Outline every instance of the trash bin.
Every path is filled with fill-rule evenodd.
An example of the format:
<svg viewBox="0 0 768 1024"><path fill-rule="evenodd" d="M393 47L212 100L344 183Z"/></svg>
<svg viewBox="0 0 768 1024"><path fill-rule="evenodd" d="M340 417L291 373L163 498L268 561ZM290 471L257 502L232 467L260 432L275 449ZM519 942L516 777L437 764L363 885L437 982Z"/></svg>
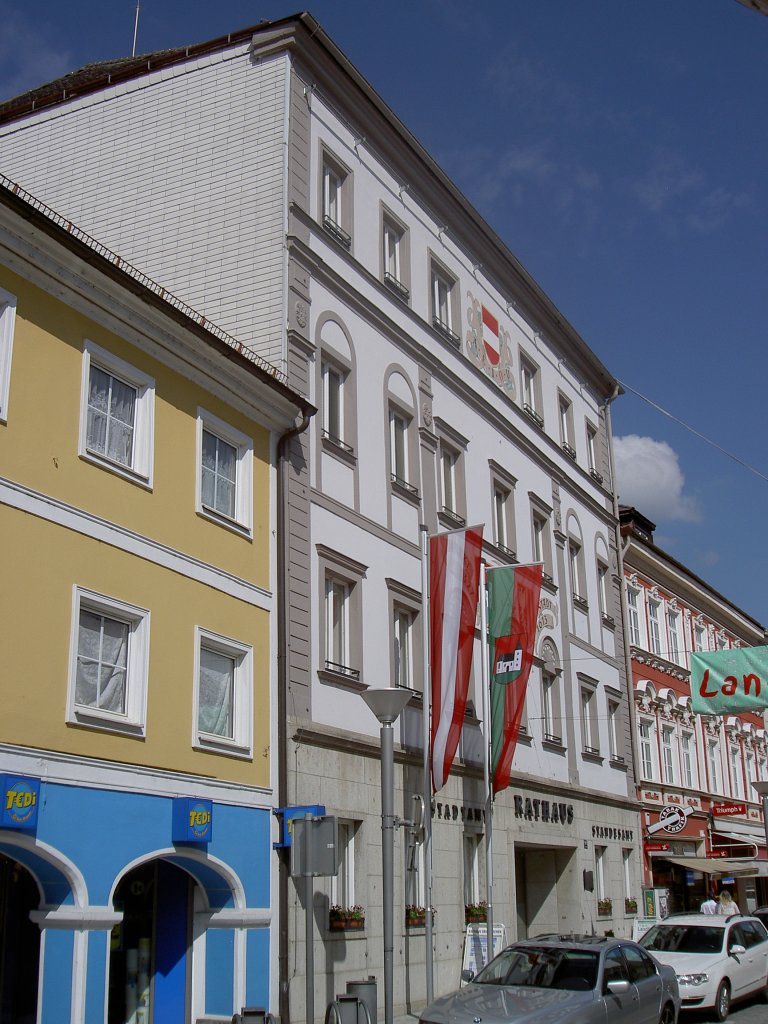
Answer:
<svg viewBox="0 0 768 1024"><path fill-rule="evenodd" d="M356 996L367 1010L370 1024L377 1024L377 982L375 976L369 976L368 979L347 982L346 988L347 994ZM359 1008L357 1024L369 1024L364 1010Z"/></svg>
<svg viewBox="0 0 768 1024"><path fill-rule="evenodd" d="M232 1024L265 1024L266 1019L271 1017L264 1008L256 1007L243 1007L240 1012L233 1015L232 1020Z"/></svg>

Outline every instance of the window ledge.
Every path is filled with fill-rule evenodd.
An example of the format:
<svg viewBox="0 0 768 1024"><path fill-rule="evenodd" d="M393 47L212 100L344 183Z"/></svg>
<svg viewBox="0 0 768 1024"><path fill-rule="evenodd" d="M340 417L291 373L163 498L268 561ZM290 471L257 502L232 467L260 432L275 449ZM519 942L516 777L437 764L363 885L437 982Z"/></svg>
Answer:
<svg viewBox="0 0 768 1024"><path fill-rule="evenodd" d="M591 477L599 484L602 485L604 479L602 474L594 468L590 468L589 472Z"/></svg>
<svg viewBox="0 0 768 1024"><path fill-rule="evenodd" d="M253 760L253 752L251 747L239 744L231 741L221 740L220 742L213 738L209 739L203 736L198 736L192 745L193 749L210 754L235 758L242 760Z"/></svg>
<svg viewBox="0 0 768 1024"><path fill-rule="evenodd" d="M351 466L356 466L357 460L353 447L323 431L321 435L321 442L323 451L330 455Z"/></svg>
<svg viewBox="0 0 768 1024"><path fill-rule="evenodd" d="M528 417L541 429L543 429L544 423L544 419L533 407L526 403L523 403L523 410Z"/></svg>
<svg viewBox="0 0 768 1024"><path fill-rule="evenodd" d="M432 325L439 334L453 344L457 349L460 345L460 339L458 335L454 333L448 325L444 323L437 317L433 316L432 321Z"/></svg>
<svg viewBox="0 0 768 1024"><path fill-rule="evenodd" d="M582 756L584 760L592 763L602 765L606 761L604 757L600 755L599 749L587 747L582 750Z"/></svg>
<svg viewBox="0 0 768 1024"><path fill-rule="evenodd" d="M132 720L115 715L101 714L97 711L92 711L78 706L71 711L67 719L67 725L77 726L113 732L143 740L146 733L146 728L144 723Z"/></svg>
<svg viewBox="0 0 768 1024"><path fill-rule="evenodd" d="M506 563L518 563L516 552L502 544L497 543L493 541L486 540L487 546L502 560Z"/></svg>
<svg viewBox="0 0 768 1024"><path fill-rule="evenodd" d="M399 297L402 301L407 302L410 294L409 290L406 286L390 273L386 272L384 274L384 279L385 285Z"/></svg>
<svg viewBox="0 0 768 1024"><path fill-rule="evenodd" d="M576 450L568 442L564 441L560 444L563 450L571 459L575 461L577 457Z"/></svg>
<svg viewBox="0 0 768 1024"><path fill-rule="evenodd" d="M546 734L542 741L542 747L547 751L564 755L567 749L563 743L561 738L557 737L552 737L548 738Z"/></svg>
<svg viewBox="0 0 768 1024"><path fill-rule="evenodd" d="M129 467L116 462L89 450L86 450L80 453L80 458L84 461L116 475L127 481L150 491L154 490L152 480L147 476Z"/></svg>
<svg viewBox="0 0 768 1024"><path fill-rule="evenodd" d="M605 613L601 615L602 623L605 627L610 629L615 630L616 625L614 617Z"/></svg>
<svg viewBox="0 0 768 1024"><path fill-rule="evenodd" d="M438 510L438 520L450 529L463 528L466 524L466 519L454 511L444 506Z"/></svg>
<svg viewBox="0 0 768 1024"><path fill-rule="evenodd" d="M228 530L245 539L249 540L253 539L252 531L250 527L239 523L204 506L200 506L196 511L198 516L203 519L218 526Z"/></svg>
<svg viewBox="0 0 768 1024"><path fill-rule="evenodd" d="M390 476L390 483L392 492L407 501L417 506L420 505L421 500L418 488L411 484L394 476Z"/></svg>
<svg viewBox="0 0 768 1024"><path fill-rule="evenodd" d="M624 758L619 755L610 755L609 762L610 767L626 772L628 770L628 766Z"/></svg>
<svg viewBox="0 0 768 1024"><path fill-rule="evenodd" d="M587 612L589 607L587 599L577 594L573 594L573 602L576 607L583 611Z"/></svg>
<svg viewBox="0 0 768 1024"><path fill-rule="evenodd" d="M555 584L552 576L546 572L542 572L542 587L552 594L558 594L558 586Z"/></svg>
<svg viewBox="0 0 768 1024"><path fill-rule="evenodd" d="M351 237L343 228L327 215L323 216L323 229L346 249L351 249Z"/></svg>
<svg viewBox="0 0 768 1024"><path fill-rule="evenodd" d="M348 675L342 672L337 672L327 668L320 668L317 672L318 680L326 684L359 693L365 691L367 688L366 684L360 681L359 676Z"/></svg>

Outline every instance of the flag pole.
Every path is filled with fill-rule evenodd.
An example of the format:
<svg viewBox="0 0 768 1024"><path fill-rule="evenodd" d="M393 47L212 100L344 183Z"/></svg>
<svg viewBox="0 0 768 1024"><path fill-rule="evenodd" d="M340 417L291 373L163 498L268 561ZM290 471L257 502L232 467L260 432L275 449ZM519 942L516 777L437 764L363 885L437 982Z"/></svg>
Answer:
<svg viewBox="0 0 768 1024"><path fill-rule="evenodd" d="M422 677L422 730L423 752L424 843L425 904L426 910L425 937L426 997L428 1005L434 1000L433 975L433 928L432 895L432 797L430 762L430 718L431 696L430 651L430 628L428 570L428 529L425 523L420 526L421 534L422 627L423 668Z"/></svg>
<svg viewBox="0 0 768 1024"><path fill-rule="evenodd" d="M483 762L484 781L486 800L485 812L486 858L487 936L487 963L493 957L493 867L492 824L493 802L490 776L491 736L489 674L489 652L487 622L487 603L486 564L481 560L480 571L481 646L482 671L481 676L482 684L485 756Z"/></svg>

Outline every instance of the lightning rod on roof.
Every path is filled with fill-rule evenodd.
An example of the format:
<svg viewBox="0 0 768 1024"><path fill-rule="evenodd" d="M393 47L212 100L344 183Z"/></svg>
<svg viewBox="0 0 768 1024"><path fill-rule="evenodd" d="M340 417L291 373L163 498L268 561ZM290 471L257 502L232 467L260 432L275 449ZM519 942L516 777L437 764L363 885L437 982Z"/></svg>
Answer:
<svg viewBox="0 0 768 1024"><path fill-rule="evenodd" d="M140 0L137 0L136 5L135 20L132 52L132 56L135 56L136 52L136 48L138 25L140 9Z"/></svg>

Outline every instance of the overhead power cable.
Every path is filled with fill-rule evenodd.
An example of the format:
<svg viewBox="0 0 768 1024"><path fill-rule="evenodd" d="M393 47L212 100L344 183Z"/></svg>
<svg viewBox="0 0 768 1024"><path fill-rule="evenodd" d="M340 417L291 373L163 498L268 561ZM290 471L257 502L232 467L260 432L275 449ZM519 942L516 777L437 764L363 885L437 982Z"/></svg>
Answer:
<svg viewBox="0 0 768 1024"><path fill-rule="evenodd" d="M758 469L712 440L689 424L624 382L618 381L622 388L638 397L659 412L671 419L702 440L763 480L768 482L768 476Z"/></svg>

